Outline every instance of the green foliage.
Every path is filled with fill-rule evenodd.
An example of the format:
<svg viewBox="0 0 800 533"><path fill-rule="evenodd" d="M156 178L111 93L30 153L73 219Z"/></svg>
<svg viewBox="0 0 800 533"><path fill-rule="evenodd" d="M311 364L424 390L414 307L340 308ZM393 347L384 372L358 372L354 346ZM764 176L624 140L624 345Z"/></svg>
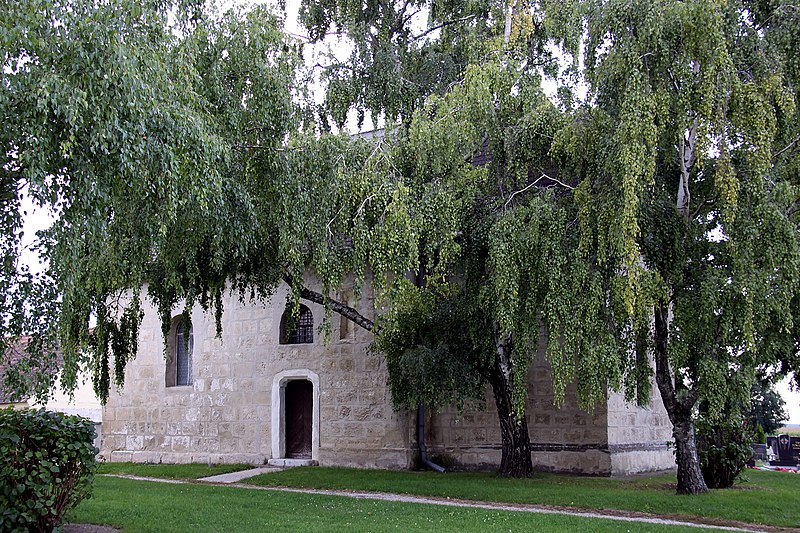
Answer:
<svg viewBox="0 0 800 533"><path fill-rule="evenodd" d="M11 532L49 532L60 525L66 513L91 494L92 484L96 466L95 457L98 451L93 444L95 434L93 422L88 419L40 410L20 410L6 409L0 411L0 454L3 458L0 472L0 530Z"/></svg>
<svg viewBox="0 0 800 533"><path fill-rule="evenodd" d="M468 400L482 404L493 347L486 343L486 337L476 339L473 321L477 319L475 310L467 307L458 299L461 295L448 286L420 288L409 284L402 286L392 299L392 306L379 322L381 328L373 346L374 350L386 358L392 401L395 408L413 408L420 404L436 409L454 405L460 410Z"/></svg>
<svg viewBox="0 0 800 533"><path fill-rule="evenodd" d="M509 375L508 383L495 385L510 388L513 416L521 420L527 395L527 371L534 354L545 345L552 365L557 401L561 401L567 383L578 377L580 400L587 406L605 397L608 386L620 386L624 370L615 357L621 333L609 328L602 297L608 277L575 259L577 234L568 231L573 214L567 193L572 185L560 182L549 153L552 140L565 117L542 95L538 71L526 68L524 62L491 60L468 68L463 81L442 97L433 97L415 113L406 132L397 138L399 149L392 154L409 190L418 228L417 286L404 283L391 295L391 308L381 319L376 348L385 354L395 406L413 407L420 401L434 407L484 398L483 386L491 376ZM553 331L553 335L541 336L542 331Z"/></svg>
<svg viewBox="0 0 800 533"><path fill-rule="evenodd" d="M743 411L748 426L755 429L758 438L757 442L766 443L765 434L774 435L789 417L785 409L785 401L775 389L772 383L766 380L757 380L752 384L750 395L750 408Z"/></svg>
<svg viewBox="0 0 800 533"><path fill-rule="evenodd" d="M579 182L579 221L586 230L580 243L587 255L615 268L608 301L619 324L627 323L656 359L659 389L673 423L689 424L697 402L707 403L709 413L719 413L726 399L745 403L756 372L776 367L787 373L796 367L795 318L800 252L794 202L798 199L795 142L798 135L797 88L790 73L794 55L782 43L790 26L797 21L784 3L698 2L584 2L583 16L588 30L585 53L590 105L561 136L558 145L567 167Z"/></svg>
<svg viewBox="0 0 800 533"><path fill-rule="evenodd" d="M326 86L326 101L318 117L322 125L327 125L330 116L338 127L344 125L349 109L357 110L360 123L368 113L375 119L384 116L389 124L398 119L410 119L412 114L431 94L445 94L452 83L458 81L480 42L475 36L497 35L498 18L489 18L500 7L489 1L463 3L416 1L404 2L377 2L353 0L349 1L303 1L300 10L300 20L306 26L313 41L319 41L332 32L352 43L352 52L345 61L331 61L324 66L323 79ZM419 12L427 7L428 19L426 28L414 29L422 17Z"/></svg>
<svg viewBox="0 0 800 533"><path fill-rule="evenodd" d="M3 297L3 336L35 333L47 339L58 338L64 362L62 385L72 390L80 368L91 369L102 400L108 390L112 365L120 385L125 362L135 354L140 319L139 298L143 286L165 314L180 301L188 308L197 303L219 312L220 295L234 265L242 265L242 282L268 293L278 281L275 268L252 271L249 256L267 251L256 221L255 201L245 193L252 150L275 152L294 122L290 88L299 53L278 28L277 19L264 8L253 9L244 16L232 13L219 18L203 10L193 11L191 22L181 4L176 12L170 2L147 4L118 0L100 3L79 1L9 3L0 22L4 58L0 100L4 121L0 133L2 181L14 193L0 201L7 218L1 232L8 236L2 281L9 288ZM46 274L36 279L17 263L21 194L25 191L37 205L51 209L59 221L39 239L47 264ZM30 350L31 367L47 374L46 354ZM97 327L90 332L89 316L97 316Z"/></svg>
<svg viewBox="0 0 800 533"><path fill-rule="evenodd" d="M698 454L702 473L708 488L728 488L732 486L752 456L753 435L750 429L739 422L736 416L722 421L710 422L705 419L698 420L696 424Z"/></svg>
<svg viewBox="0 0 800 533"><path fill-rule="evenodd" d="M753 441L754 439L754 443L765 444L767 435L764 429L761 424L757 424L755 427Z"/></svg>
<svg viewBox="0 0 800 533"><path fill-rule="evenodd" d="M348 111L356 111L360 125L366 115L371 115L374 123L383 118L388 125L399 121L407 126L411 121L415 110L424 106L433 95L445 95L462 81L469 67L496 58L499 52L518 60L523 60L551 75L558 75L556 55L548 43L563 43L577 58L577 37L580 33L580 21L574 14L577 3L547 0L514 3L512 16L513 24L508 39L504 38L505 24L510 4L496 0L481 0L466 2L430 0L374 2L369 0L323 1L303 0L300 10L300 20L308 30L312 43L334 34L353 48L346 60L331 59L323 66L322 80L326 90L325 105L317 112L320 125L327 126L330 118L339 127L345 123Z"/></svg>

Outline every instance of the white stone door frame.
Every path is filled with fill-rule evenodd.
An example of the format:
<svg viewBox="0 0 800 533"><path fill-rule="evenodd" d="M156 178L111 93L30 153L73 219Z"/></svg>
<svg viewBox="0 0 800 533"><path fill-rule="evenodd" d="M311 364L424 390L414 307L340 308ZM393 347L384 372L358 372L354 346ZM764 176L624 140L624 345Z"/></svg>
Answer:
<svg viewBox="0 0 800 533"><path fill-rule="evenodd" d="M272 459L286 459L285 410L285 390L288 382L296 380L305 380L311 382L313 403L312 408L312 461L318 461L319 445L320 409L319 405L320 395L318 375L309 369L293 369L280 372L274 376L271 395L271 429Z"/></svg>

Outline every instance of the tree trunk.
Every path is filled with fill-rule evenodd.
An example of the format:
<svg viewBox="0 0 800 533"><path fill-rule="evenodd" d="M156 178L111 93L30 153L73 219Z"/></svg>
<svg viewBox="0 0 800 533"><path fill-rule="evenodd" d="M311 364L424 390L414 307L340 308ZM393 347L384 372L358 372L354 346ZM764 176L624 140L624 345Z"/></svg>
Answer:
<svg viewBox="0 0 800 533"><path fill-rule="evenodd" d="M693 422L690 416L682 422L677 423L673 422L673 435L675 439L677 471L677 494L696 494L708 491L707 485L703 477L698 458Z"/></svg>
<svg viewBox="0 0 800 533"><path fill-rule="evenodd" d="M510 359L511 346L509 340L505 342L497 341L498 353L490 377L500 424L502 444L502 455L499 473L502 476L519 478L532 476L533 470L531 455L531 448L526 417L524 411L520 420L514 414L512 394L513 390L513 376Z"/></svg>
<svg viewBox="0 0 800 533"><path fill-rule="evenodd" d="M668 315L667 306L663 303L656 306L654 331L655 343L656 381L664 404L670 420L673 425L673 436L675 440L677 472L677 494L697 494L707 492L708 488L702 475L697 452L692 412L697 396L695 389L687 390L680 378L673 378L669 363L667 350L668 336ZM680 400L677 392L681 388Z"/></svg>

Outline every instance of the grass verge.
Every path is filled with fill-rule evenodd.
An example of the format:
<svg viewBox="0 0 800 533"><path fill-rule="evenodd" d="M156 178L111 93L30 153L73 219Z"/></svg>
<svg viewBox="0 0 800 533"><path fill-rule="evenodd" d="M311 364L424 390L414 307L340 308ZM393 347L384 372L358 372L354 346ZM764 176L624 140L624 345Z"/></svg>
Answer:
<svg viewBox="0 0 800 533"><path fill-rule="evenodd" d="M175 485L116 478L97 477L94 497L81 503L70 517L71 522L114 525L126 532L187 532L196 533L225 531L246 532L293 532L297 533L342 532L425 532L434 531L443 533L536 531L541 532L585 531L602 533L635 531L664 532L699 531L685 526L670 526L565 516L352 499L343 497L267 491L203 484Z"/></svg>
<svg viewBox="0 0 800 533"><path fill-rule="evenodd" d="M746 471L745 481L728 490L714 490L700 496L679 496L675 494L675 474L633 479L620 479L585 477L538 473L531 479L505 479L486 473L447 473L388 471L312 467L288 469L247 479L247 483L256 485L391 492L481 501L538 504L575 507L585 509L637 511L675 517L700 517L786 527L800 527L800 474L756 471Z"/></svg>
<svg viewBox="0 0 800 533"><path fill-rule="evenodd" d="M208 466L207 464L157 464L135 463L106 463L98 464L97 474L104 474L127 475L168 479L195 479L253 468L252 465L238 464L225 464Z"/></svg>

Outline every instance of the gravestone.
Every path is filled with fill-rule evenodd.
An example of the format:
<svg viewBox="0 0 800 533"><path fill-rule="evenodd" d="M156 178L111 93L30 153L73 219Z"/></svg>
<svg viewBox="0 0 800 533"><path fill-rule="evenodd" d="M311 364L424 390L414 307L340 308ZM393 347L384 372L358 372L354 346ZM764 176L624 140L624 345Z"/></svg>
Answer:
<svg viewBox="0 0 800 533"><path fill-rule="evenodd" d="M770 461L770 466L797 466L800 462L800 437L795 437L784 434L776 436L767 437L767 448L775 455L775 459Z"/></svg>
<svg viewBox="0 0 800 533"><path fill-rule="evenodd" d="M756 460L761 461L768 461L767 450L767 444L753 444L752 447L753 451L753 455L749 464L748 462L748 466L754 466Z"/></svg>

